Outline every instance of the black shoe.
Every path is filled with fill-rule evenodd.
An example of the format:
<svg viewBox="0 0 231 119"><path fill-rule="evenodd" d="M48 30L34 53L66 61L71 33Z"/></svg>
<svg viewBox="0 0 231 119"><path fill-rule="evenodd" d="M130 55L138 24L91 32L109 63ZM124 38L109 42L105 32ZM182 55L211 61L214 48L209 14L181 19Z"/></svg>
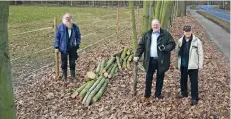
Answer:
<svg viewBox="0 0 231 119"><path fill-rule="evenodd" d="M67 76L66 75L62 75L62 79L63 81L67 81Z"/></svg>
<svg viewBox="0 0 231 119"><path fill-rule="evenodd" d="M189 96L187 95L178 94L176 97L177 99L181 99Z"/></svg>
<svg viewBox="0 0 231 119"><path fill-rule="evenodd" d="M197 105L198 103L198 101L196 100L192 100L191 105L194 106L192 105Z"/></svg>
<svg viewBox="0 0 231 119"><path fill-rule="evenodd" d="M75 71L76 70L70 70L71 76L70 78L72 82L76 82Z"/></svg>
<svg viewBox="0 0 231 119"><path fill-rule="evenodd" d="M144 100L144 102L149 101L151 100L150 96L144 96L142 99L142 103Z"/></svg>
<svg viewBox="0 0 231 119"><path fill-rule="evenodd" d="M63 70L62 79L64 81L68 80L67 79L67 70Z"/></svg>
<svg viewBox="0 0 231 119"><path fill-rule="evenodd" d="M71 76L70 78L71 82L76 82L77 81L75 77Z"/></svg>
<svg viewBox="0 0 231 119"><path fill-rule="evenodd" d="M161 95L159 96L154 96L154 98L161 99L165 98Z"/></svg>
<svg viewBox="0 0 231 119"><path fill-rule="evenodd" d="M70 70L71 77L75 77L75 70Z"/></svg>
<svg viewBox="0 0 231 119"><path fill-rule="evenodd" d="M151 96L144 95L144 98L149 98Z"/></svg>

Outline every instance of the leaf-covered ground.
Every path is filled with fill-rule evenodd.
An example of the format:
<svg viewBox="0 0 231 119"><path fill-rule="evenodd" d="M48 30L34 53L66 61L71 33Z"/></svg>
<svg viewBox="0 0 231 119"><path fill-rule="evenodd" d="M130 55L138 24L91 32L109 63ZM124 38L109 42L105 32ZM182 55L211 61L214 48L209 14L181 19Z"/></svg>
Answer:
<svg viewBox="0 0 231 119"><path fill-rule="evenodd" d="M35 75L29 85L15 90L17 109L17 117L20 119L32 119L30 118L39 119L87 119L103 119L101 118L110 119L120 119L134 118L157 119L217 119L215 118L226 119L229 117L230 90L229 85L230 85L229 66L223 54L219 52L216 46L209 39L204 29L198 24L194 18L189 15L184 17L176 18L173 24L172 30L172 34L176 40L182 35L182 27L186 24L192 25L194 34L202 40L203 44L205 58L204 63L204 69L199 74L199 97L200 99L198 105L194 106L190 106L190 96L187 98L179 100L176 97L180 90L179 83L179 71L175 69L174 65L175 61L173 52L172 57L172 63L170 69L165 76L164 85L162 93L164 98L160 100L156 99L144 100L143 96L145 85L145 73L139 70L138 78L138 94L134 97L131 96L132 74L132 70L126 70L119 72L117 76L109 82L109 84L106 89L103 97L96 103L88 107L82 106L80 99L71 99L70 96L73 88L79 87L84 82L83 78L86 72L95 68L98 62L126 46L130 45L130 34L127 33L122 35L119 42L105 42L81 53L77 62L78 82L74 84L63 85L61 81L54 80L54 73L52 70L41 74ZM152 93L154 93L155 87L155 77L154 75Z"/></svg>

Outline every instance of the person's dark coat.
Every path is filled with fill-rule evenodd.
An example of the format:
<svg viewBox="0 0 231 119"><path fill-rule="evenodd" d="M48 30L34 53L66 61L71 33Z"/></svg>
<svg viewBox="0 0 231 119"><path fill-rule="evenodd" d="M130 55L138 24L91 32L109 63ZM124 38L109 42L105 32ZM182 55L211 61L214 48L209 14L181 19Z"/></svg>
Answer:
<svg viewBox="0 0 231 119"><path fill-rule="evenodd" d="M169 69L170 65L170 59L171 53L170 53L175 47L175 43L173 38L170 33L165 30L161 29L160 30L160 34L157 40L157 45L158 60L158 69L159 73L163 73L167 71ZM141 56L144 52L144 56L143 65L146 72L147 72L149 67L150 53L151 39L153 30L151 29L143 35L143 36L140 40L138 44L138 47L136 52L135 57L141 57ZM163 45L165 46L165 50L164 51L160 51L160 48L159 50L158 46L160 46Z"/></svg>

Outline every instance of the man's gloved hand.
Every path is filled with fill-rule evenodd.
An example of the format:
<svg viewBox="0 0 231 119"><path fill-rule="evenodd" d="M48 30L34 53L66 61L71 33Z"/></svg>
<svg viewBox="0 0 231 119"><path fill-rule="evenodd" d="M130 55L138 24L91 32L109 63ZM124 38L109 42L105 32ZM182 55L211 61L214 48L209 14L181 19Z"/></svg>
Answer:
<svg viewBox="0 0 231 119"><path fill-rule="evenodd" d="M140 57L134 57L133 60L134 62L138 62L139 58Z"/></svg>

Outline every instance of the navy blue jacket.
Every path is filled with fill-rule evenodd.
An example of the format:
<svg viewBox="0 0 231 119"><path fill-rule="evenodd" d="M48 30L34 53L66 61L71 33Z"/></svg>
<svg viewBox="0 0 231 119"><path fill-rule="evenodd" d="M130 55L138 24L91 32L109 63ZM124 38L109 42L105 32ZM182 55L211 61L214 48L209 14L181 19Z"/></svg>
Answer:
<svg viewBox="0 0 231 119"><path fill-rule="evenodd" d="M67 35L68 32L65 30L67 30L65 25L64 24L60 24L57 28L56 34L54 42L54 46L56 49L60 49L58 50L63 53L67 53L67 39L68 41L67 37L68 33ZM75 47L77 47L78 48L81 42L81 34L79 28L76 24L73 24L72 32L71 35L69 43L69 45L68 45L70 48L71 49Z"/></svg>

